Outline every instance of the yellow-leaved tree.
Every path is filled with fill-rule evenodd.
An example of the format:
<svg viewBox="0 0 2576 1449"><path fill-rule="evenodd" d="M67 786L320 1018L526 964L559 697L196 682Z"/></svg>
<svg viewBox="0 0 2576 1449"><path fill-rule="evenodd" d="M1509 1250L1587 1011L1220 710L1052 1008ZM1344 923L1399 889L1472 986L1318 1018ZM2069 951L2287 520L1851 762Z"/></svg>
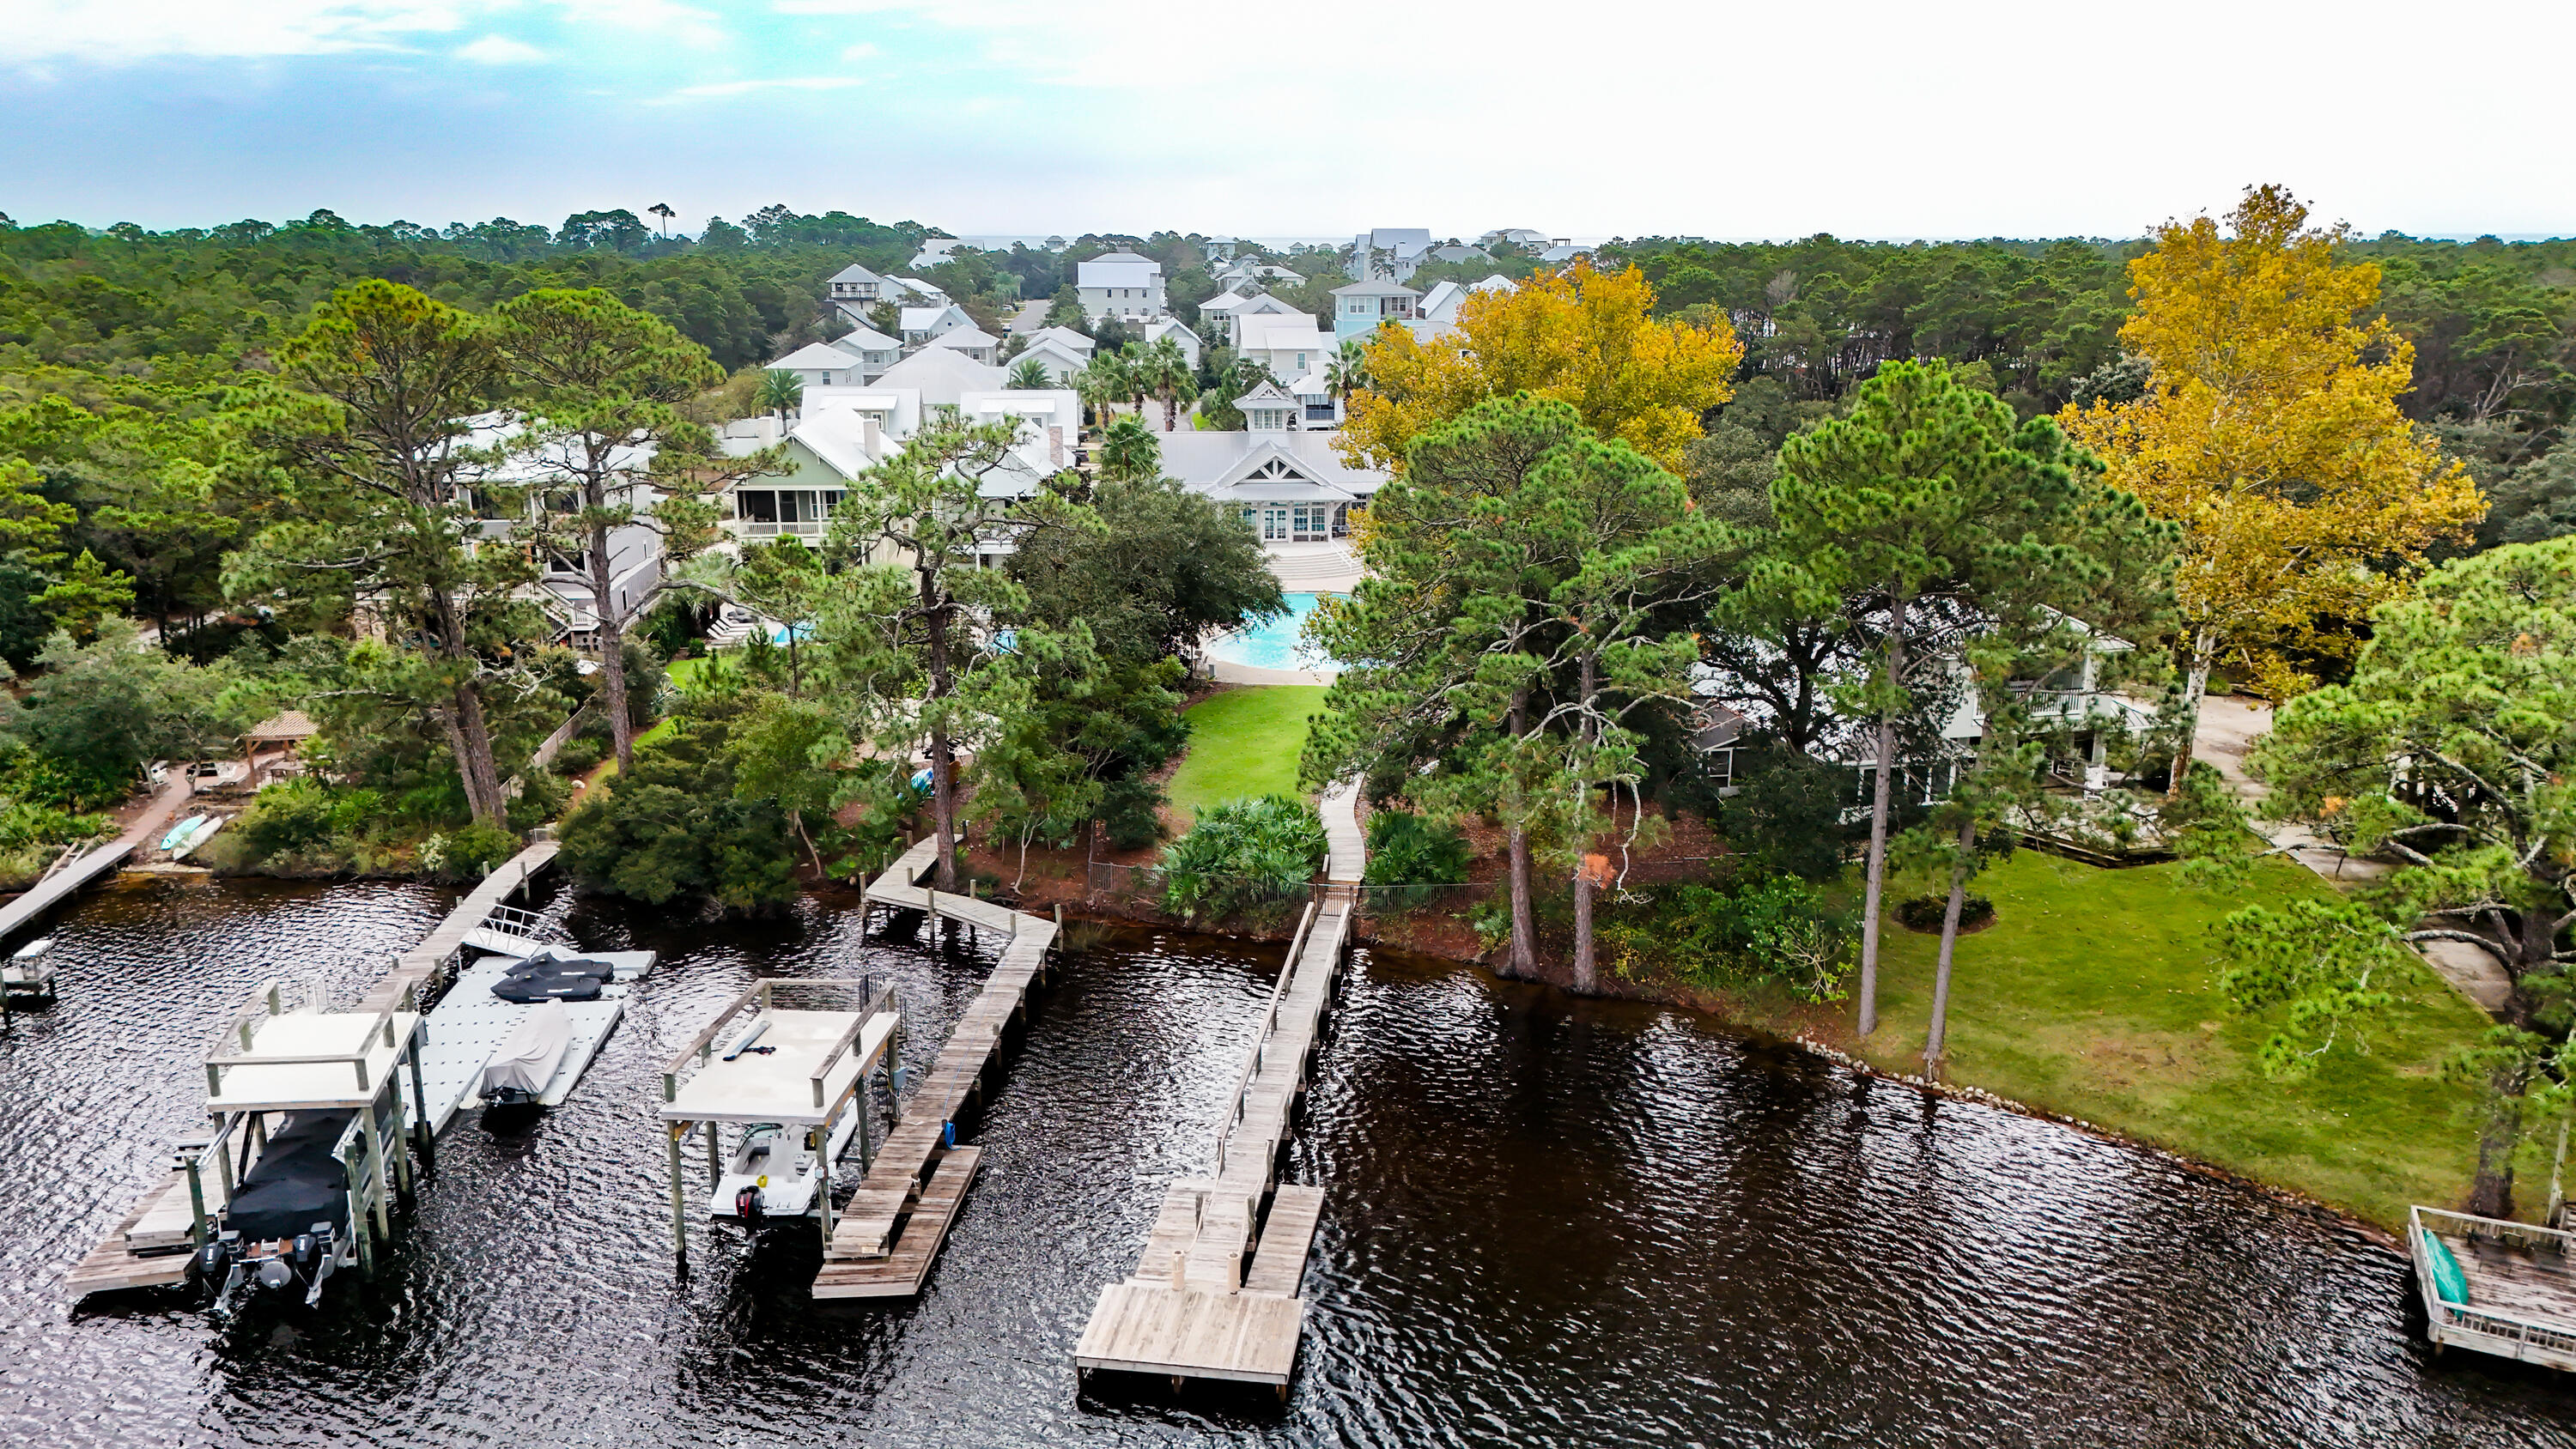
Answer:
<svg viewBox="0 0 2576 1449"><path fill-rule="evenodd" d="M2143 395L2125 403L2066 408L2060 425L2106 461L2109 481L2184 529L2175 578L2190 706L2195 712L2212 669L2224 661L2275 702L2311 686L2306 661L2348 654L2362 642L2345 625L2409 586L2435 540L2464 536L2486 507L2472 480L2401 413L2396 400L2412 387L2413 346L2379 313L2380 267L2342 257L2346 231L2307 228L2307 209L2280 186L2251 187L2221 228L2207 216L2160 227L2155 249L2130 263L2130 293L2139 308L2120 331L2122 349L2152 366ZM2174 774L2178 783L2191 754L2187 734Z"/></svg>
<svg viewBox="0 0 2576 1449"><path fill-rule="evenodd" d="M1423 343L1399 325L1382 327L1366 349L1366 386L1351 395L1340 446L1358 465L1400 472L1411 440L1486 400L1522 391L1567 402L1601 438L1623 440L1677 474L1685 471L1684 449L1702 434L1701 413L1728 401L1743 347L1723 318L1706 327L1651 317L1655 294L1640 268L1604 273L1581 259L1566 273L1532 278L1512 291L1474 292L1460 304L1456 334Z"/></svg>

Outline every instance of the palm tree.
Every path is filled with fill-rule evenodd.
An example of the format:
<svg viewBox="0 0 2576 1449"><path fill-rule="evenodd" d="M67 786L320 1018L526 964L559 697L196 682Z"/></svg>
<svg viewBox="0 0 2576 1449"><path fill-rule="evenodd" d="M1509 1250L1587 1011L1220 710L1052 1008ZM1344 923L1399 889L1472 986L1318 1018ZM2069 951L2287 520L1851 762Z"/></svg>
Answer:
<svg viewBox="0 0 2576 1449"><path fill-rule="evenodd" d="M1006 386L1012 389L1035 390L1052 388L1057 384L1042 360L1034 357L1023 357L1006 376Z"/></svg>
<svg viewBox="0 0 2576 1449"><path fill-rule="evenodd" d="M776 412L783 427L788 412L801 406L803 383L801 377L793 371L784 369L765 370L753 399L762 410Z"/></svg>
<svg viewBox="0 0 2576 1449"><path fill-rule="evenodd" d="M1154 477L1160 470L1159 445L1151 431L1140 418L1132 415L1120 418L1105 429L1098 453L1100 475L1107 480L1140 481Z"/></svg>
<svg viewBox="0 0 2576 1449"><path fill-rule="evenodd" d="M656 203L647 210L659 218L662 236L667 240L669 223L676 215L675 210L666 203Z"/></svg>
<svg viewBox="0 0 2576 1449"><path fill-rule="evenodd" d="M1346 401L1353 392L1366 389L1372 384L1367 370L1366 347L1359 338L1343 340L1324 370L1329 394L1338 400Z"/></svg>
<svg viewBox="0 0 2576 1449"><path fill-rule="evenodd" d="M1175 431L1177 423L1177 409L1180 402L1195 399L1197 392L1195 369L1175 338L1165 335L1137 359L1136 368L1140 384L1163 402L1165 417L1165 432Z"/></svg>
<svg viewBox="0 0 2576 1449"><path fill-rule="evenodd" d="M1083 369L1073 375L1074 389L1085 404L1093 410L1099 426L1106 428L1113 417L1116 403L1126 398L1129 390L1121 368L1119 354L1096 355Z"/></svg>

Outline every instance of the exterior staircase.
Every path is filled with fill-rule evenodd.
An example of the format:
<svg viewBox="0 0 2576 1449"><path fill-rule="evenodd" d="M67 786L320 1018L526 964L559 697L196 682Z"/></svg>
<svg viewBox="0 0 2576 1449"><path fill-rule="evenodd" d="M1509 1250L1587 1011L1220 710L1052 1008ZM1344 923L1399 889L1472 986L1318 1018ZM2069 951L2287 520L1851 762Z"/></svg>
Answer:
<svg viewBox="0 0 2576 1449"><path fill-rule="evenodd" d="M1292 592L1310 591L1318 583L1346 584L1361 573L1362 565L1345 543L1335 542L1271 548L1265 551L1268 567L1284 588Z"/></svg>

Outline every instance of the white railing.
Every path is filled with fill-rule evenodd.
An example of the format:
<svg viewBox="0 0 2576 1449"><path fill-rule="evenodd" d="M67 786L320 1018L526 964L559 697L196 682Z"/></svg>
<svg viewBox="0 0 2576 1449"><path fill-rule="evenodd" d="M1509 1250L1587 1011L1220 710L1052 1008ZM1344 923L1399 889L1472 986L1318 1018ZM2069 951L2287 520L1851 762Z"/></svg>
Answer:
<svg viewBox="0 0 2576 1449"><path fill-rule="evenodd" d="M2438 1294L2426 1243L2428 1231L2496 1242L2504 1246L2559 1255L2567 1275L2571 1306L2576 1306L2576 1264L2568 1256L2576 1250L2576 1235L2537 1226L2417 1206L2410 1209L2409 1251L2434 1340L2563 1368L2576 1367L2576 1317L2554 1322L2484 1306L2450 1303Z"/></svg>
<svg viewBox="0 0 2576 1449"><path fill-rule="evenodd" d="M772 537L782 535L821 536L828 526L822 521L802 521L774 522L750 520L735 520L737 530L749 537Z"/></svg>

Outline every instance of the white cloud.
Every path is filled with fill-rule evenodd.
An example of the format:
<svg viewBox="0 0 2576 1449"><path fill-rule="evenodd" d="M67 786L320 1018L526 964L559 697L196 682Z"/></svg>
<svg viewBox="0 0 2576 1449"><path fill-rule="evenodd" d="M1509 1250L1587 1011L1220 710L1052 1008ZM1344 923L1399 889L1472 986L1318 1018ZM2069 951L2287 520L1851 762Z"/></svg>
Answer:
<svg viewBox="0 0 2576 1449"><path fill-rule="evenodd" d="M455 51L459 58L483 64L500 65L533 63L547 58L545 52L523 42L499 35L487 35Z"/></svg>
<svg viewBox="0 0 2576 1449"><path fill-rule="evenodd" d="M862 78L833 76L810 76L751 79L693 85L680 88L673 94L685 97L724 97L771 89L786 89L815 91L844 89L864 85Z"/></svg>
<svg viewBox="0 0 2576 1449"><path fill-rule="evenodd" d="M112 64L176 56L255 58L408 48L424 38L452 33L464 24L459 6L410 0L0 0L0 58L21 63L60 58Z"/></svg>
<svg viewBox="0 0 2576 1449"><path fill-rule="evenodd" d="M875 58L879 55L878 47L872 43L862 42L845 47L840 53L840 59L844 62L854 63Z"/></svg>

